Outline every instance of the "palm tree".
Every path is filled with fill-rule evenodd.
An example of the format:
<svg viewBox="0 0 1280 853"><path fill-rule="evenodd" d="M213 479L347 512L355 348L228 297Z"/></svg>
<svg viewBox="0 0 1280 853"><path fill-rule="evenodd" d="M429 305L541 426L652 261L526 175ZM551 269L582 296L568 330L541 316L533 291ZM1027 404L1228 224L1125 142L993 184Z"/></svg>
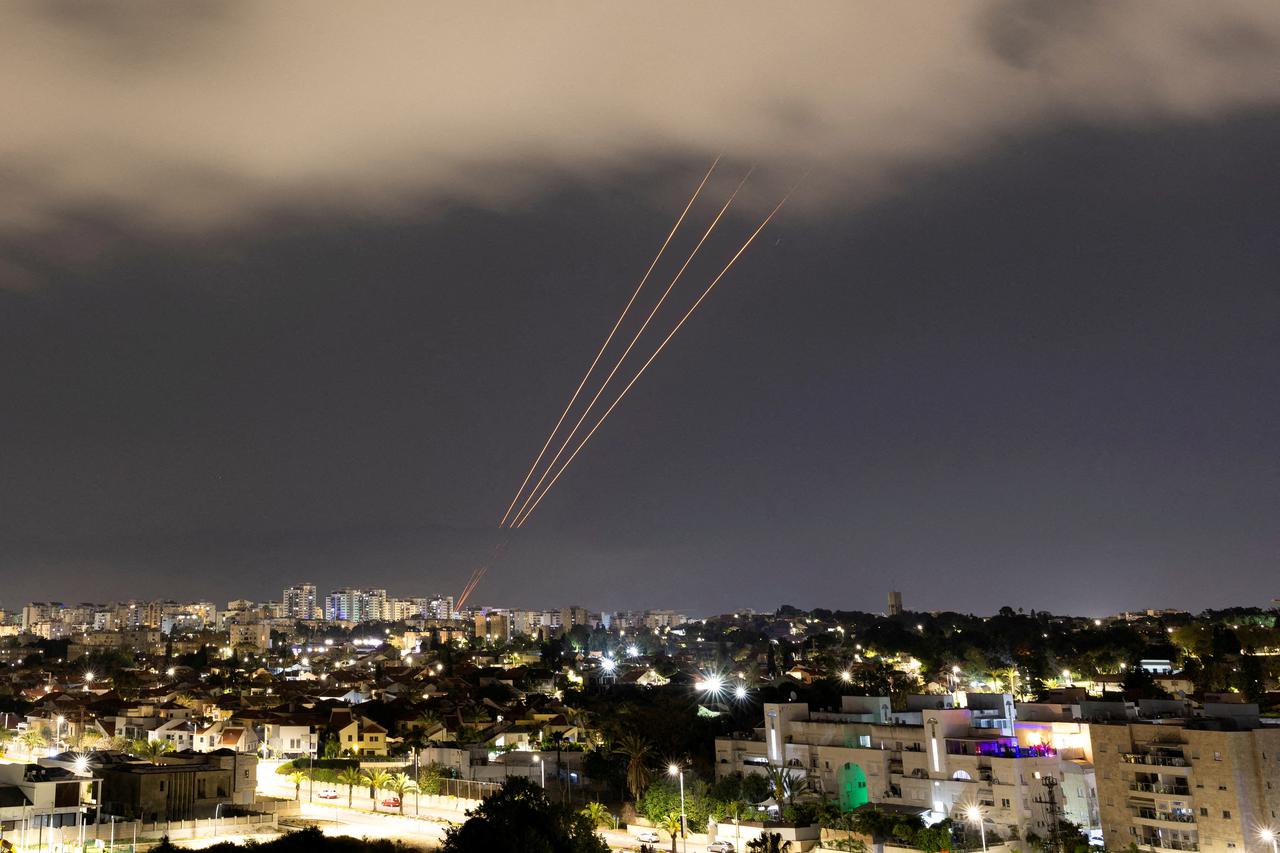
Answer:
<svg viewBox="0 0 1280 853"><path fill-rule="evenodd" d="M781 833L765 833L748 843L746 849L752 853L788 853L791 849L791 842L782 840Z"/></svg>
<svg viewBox="0 0 1280 853"><path fill-rule="evenodd" d="M676 853L676 848L677 839L681 832L683 824L681 815L677 810L666 814L657 824L657 828L669 835L671 839L671 849L672 853Z"/></svg>
<svg viewBox="0 0 1280 853"><path fill-rule="evenodd" d="M772 789L772 796L779 802L785 801L790 804L794 804L795 797L809 789L807 779L802 776L793 775L790 770L784 767L775 767L771 766L766 769L766 776Z"/></svg>
<svg viewBox="0 0 1280 853"><path fill-rule="evenodd" d="M301 783L308 778L305 771L299 770L293 770L288 775L289 780L295 784L295 800L300 800L300 791Z"/></svg>
<svg viewBox="0 0 1280 853"><path fill-rule="evenodd" d="M16 735L11 729L0 728L0 755L4 754L10 742L12 742Z"/></svg>
<svg viewBox="0 0 1280 853"><path fill-rule="evenodd" d="M130 744L129 752L136 757L156 765L160 764L160 757L166 753L173 751L173 744L167 741L137 739Z"/></svg>
<svg viewBox="0 0 1280 853"><path fill-rule="evenodd" d="M43 727L37 727L35 728L30 728L21 734L18 739L27 749L30 754L47 745L48 741L46 732L48 731Z"/></svg>
<svg viewBox="0 0 1280 853"><path fill-rule="evenodd" d="M445 724L442 718L430 709L422 712L414 722L414 726L421 730L424 739L429 740L436 733L445 728Z"/></svg>
<svg viewBox="0 0 1280 853"><path fill-rule="evenodd" d="M592 821L593 826L600 827L610 827L613 823L612 815L606 806L599 802L589 802L582 810L582 814Z"/></svg>
<svg viewBox="0 0 1280 853"><path fill-rule="evenodd" d="M353 794L354 787L361 784L363 780L360 770L356 767L345 767L337 775L336 779L338 783L348 787L348 807L352 808Z"/></svg>
<svg viewBox="0 0 1280 853"><path fill-rule="evenodd" d="M647 762L653 756L652 746L647 740L635 733L629 733L622 738L614 749L615 753L625 756L628 760L626 775L628 788L635 801L639 801L648 785L651 777L651 771Z"/></svg>
<svg viewBox="0 0 1280 853"><path fill-rule="evenodd" d="M370 796L373 801L373 811L378 811L377 791L386 789L391 779L391 775L387 771L380 769L371 769L363 771L363 779L370 789Z"/></svg>
<svg viewBox="0 0 1280 853"><path fill-rule="evenodd" d="M383 787L397 796L400 814L404 815L404 800L406 795L417 791L417 783L405 773L397 773L390 776Z"/></svg>

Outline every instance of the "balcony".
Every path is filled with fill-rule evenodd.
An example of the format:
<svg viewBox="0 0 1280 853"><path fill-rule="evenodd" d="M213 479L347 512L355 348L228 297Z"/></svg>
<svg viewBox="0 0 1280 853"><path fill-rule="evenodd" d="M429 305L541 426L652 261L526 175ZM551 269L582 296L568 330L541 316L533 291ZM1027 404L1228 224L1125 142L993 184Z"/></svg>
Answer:
<svg viewBox="0 0 1280 853"><path fill-rule="evenodd" d="M1130 783L1128 787L1130 791L1168 795L1190 796L1190 788L1187 786L1171 785L1158 783L1140 782Z"/></svg>
<svg viewBox="0 0 1280 853"><path fill-rule="evenodd" d="M1189 809L1166 811L1144 807L1134 809L1134 816L1139 819L1182 824L1195 824L1194 813Z"/></svg>
<svg viewBox="0 0 1280 853"><path fill-rule="evenodd" d="M1142 753L1126 753L1121 755L1121 760L1127 763L1154 766L1190 768L1190 764L1184 757L1169 755L1157 755Z"/></svg>
<svg viewBox="0 0 1280 853"><path fill-rule="evenodd" d="M1190 851L1198 851L1199 847L1198 842L1192 841L1185 841L1174 839L1162 839L1158 837L1148 836L1146 837L1140 837L1138 842L1140 846L1147 846L1159 850Z"/></svg>

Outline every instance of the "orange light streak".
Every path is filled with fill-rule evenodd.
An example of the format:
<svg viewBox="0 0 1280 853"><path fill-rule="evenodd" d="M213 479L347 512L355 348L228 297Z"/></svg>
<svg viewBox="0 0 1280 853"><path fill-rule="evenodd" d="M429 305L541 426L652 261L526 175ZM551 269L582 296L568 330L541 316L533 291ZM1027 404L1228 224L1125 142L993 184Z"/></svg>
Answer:
<svg viewBox="0 0 1280 853"><path fill-rule="evenodd" d="M515 528L521 528L587 443L660 353L756 238L787 202L796 187L792 188L768 215L708 286L660 344L575 448L554 476L527 509L523 509L511 525Z"/></svg>
<svg viewBox="0 0 1280 853"><path fill-rule="evenodd" d="M557 463L628 356L654 317L720 221L754 170L753 166L743 178L704 232L696 245L649 313L588 404L531 490L516 515L517 519L526 512L540 488ZM515 527L519 526L514 520L510 526Z"/></svg>
<svg viewBox="0 0 1280 853"><path fill-rule="evenodd" d="M514 508L544 456L549 446L565 420L585 385L639 294L682 223L714 171L721 157L717 155L670 231L609 333L606 337L538 454L498 525L505 526Z"/></svg>

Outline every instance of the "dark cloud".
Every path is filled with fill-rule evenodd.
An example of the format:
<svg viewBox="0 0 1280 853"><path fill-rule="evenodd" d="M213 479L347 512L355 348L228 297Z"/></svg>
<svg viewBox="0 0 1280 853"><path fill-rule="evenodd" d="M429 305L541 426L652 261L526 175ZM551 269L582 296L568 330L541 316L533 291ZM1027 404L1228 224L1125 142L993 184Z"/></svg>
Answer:
<svg viewBox="0 0 1280 853"><path fill-rule="evenodd" d="M258 4L11 4L1 9L0 95L22 119L0 136L0 573L6 607L34 597L271 595L286 580L376 584L403 591L456 591L492 544L497 516L692 183L716 150L728 155L706 205L757 161L748 196L688 281L703 282L778 188L812 165L810 181L595 439L478 594L492 604L666 605L706 610L792 601L878 608L892 586L916 606L991 609L1005 603L1096 612L1147 605L1264 602L1272 596L1280 491L1274 226L1280 129L1271 45L1280 25L1272 2L1060 4L590 6Z"/></svg>

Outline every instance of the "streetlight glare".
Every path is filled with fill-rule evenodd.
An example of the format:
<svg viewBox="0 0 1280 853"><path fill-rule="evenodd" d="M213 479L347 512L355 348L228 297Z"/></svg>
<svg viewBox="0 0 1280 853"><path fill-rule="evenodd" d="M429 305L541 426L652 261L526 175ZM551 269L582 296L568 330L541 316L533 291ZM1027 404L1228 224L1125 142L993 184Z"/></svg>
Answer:
<svg viewBox="0 0 1280 853"><path fill-rule="evenodd" d="M975 805L972 805L966 808L966 815L969 820L973 822L976 822L980 820L982 816L981 810Z"/></svg>
<svg viewBox="0 0 1280 853"><path fill-rule="evenodd" d="M668 766L668 774L674 777L678 775L680 771L679 765L673 763Z"/></svg>
<svg viewBox="0 0 1280 853"><path fill-rule="evenodd" d="M742 685L738 685L735 689L734 694L736 699L742 700L747 697L747 691L746 687Z"/></svg>

